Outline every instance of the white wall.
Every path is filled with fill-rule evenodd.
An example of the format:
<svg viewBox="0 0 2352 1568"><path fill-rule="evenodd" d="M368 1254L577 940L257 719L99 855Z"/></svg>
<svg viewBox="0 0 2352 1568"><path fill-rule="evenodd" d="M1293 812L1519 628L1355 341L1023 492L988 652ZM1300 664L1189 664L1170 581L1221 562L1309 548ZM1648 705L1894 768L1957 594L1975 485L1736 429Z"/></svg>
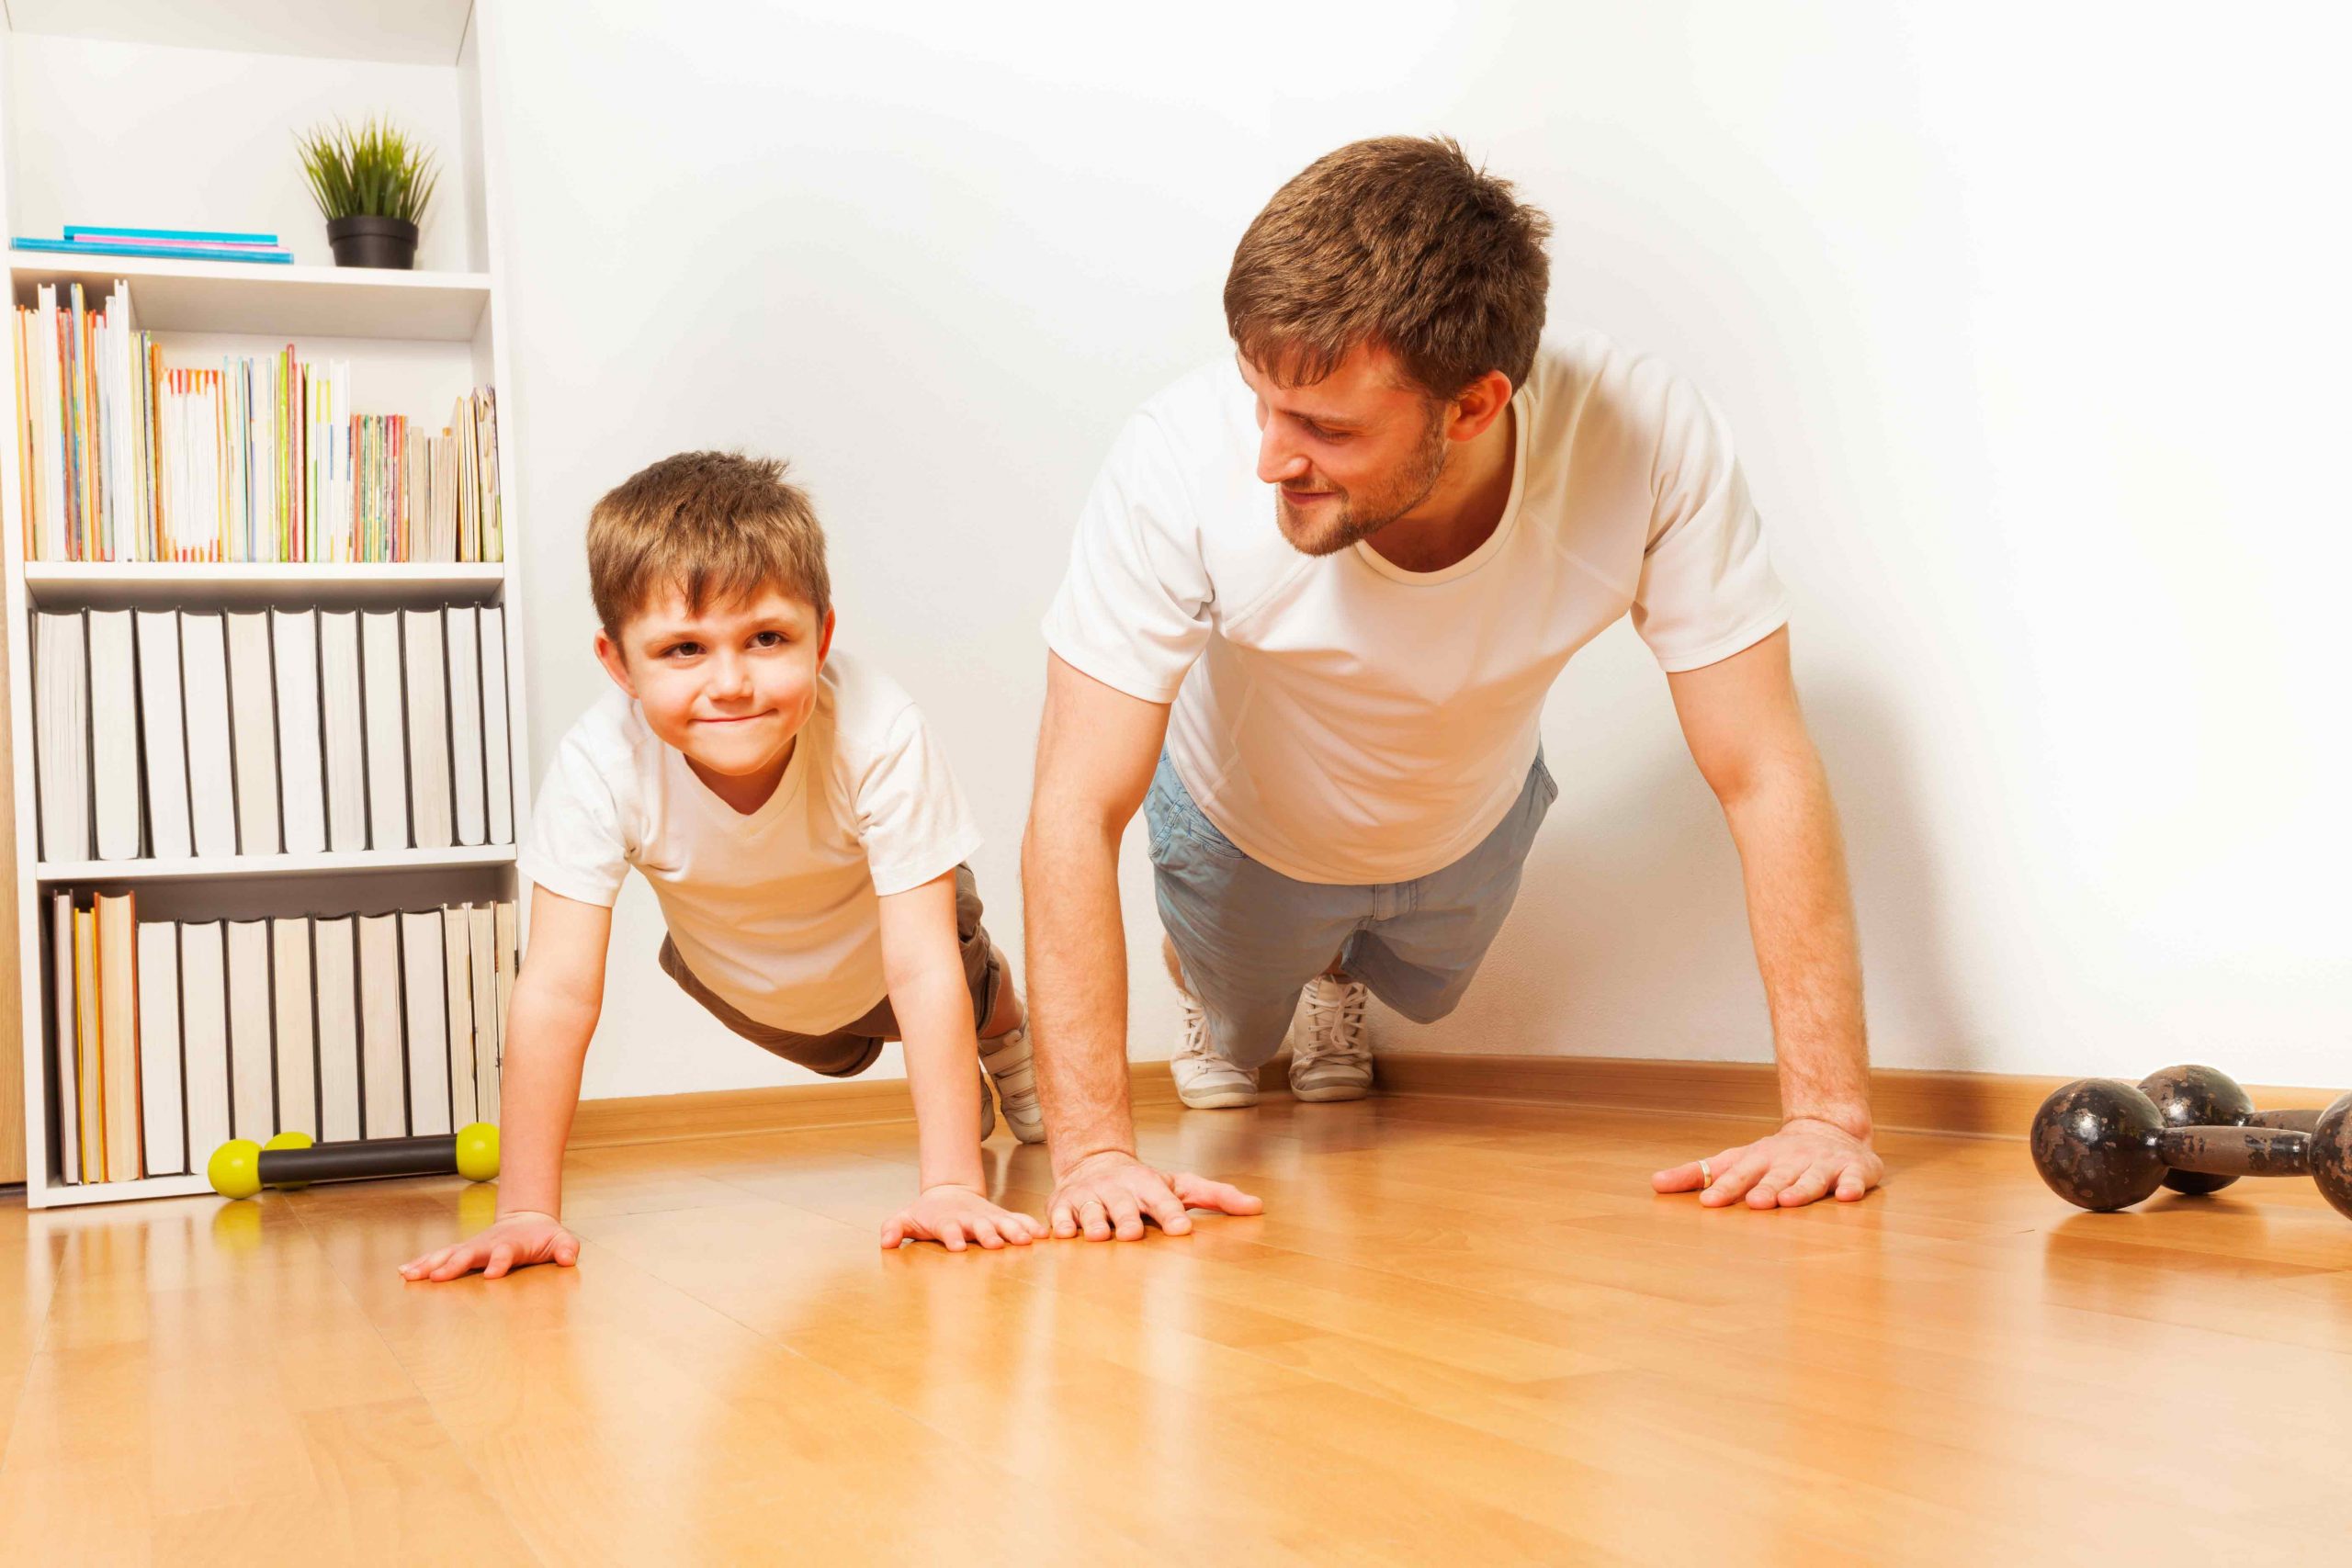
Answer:
<svg viewBox="0 0 2352 1568"><path fill-rule="evenodd" d="M2323 7L2203 9L1945 4L1409 6L1193 7L891 7L503 0L492 13L532 599L536 761L596 690L579 530L592 499L639 463L681 446L737 445L790 457L830 522L846 644L885 663L926 703L990 837L978 865L998 937L1018 952L1016 857L1045 658L1036 633L1081 495L1116 424L1149 391L1224 346L1216 292L1238 231L1280 181L1329 147L1373 132L1450 130L1555 217L1554 310L1665 355L1705 386L1736 429L1797 610L1798 674L1846 816L1863 921L1877 1057L1889 1065L2136 1075L2176 1056L2212 1056L2256 1081L2348 1078L2345 666L2335 638L2352 555L2332 470L2352 423L2342 270L2343 24ZM1464 1011L1437 1029L1385 1028L1391 1048L1758 1058L1770 1052L1732 852L1640 644L1619 627L1572 664L1545 716L1548 755L1565 787L1505 937ZM718 1087L792 1077L706 1022L653 969L659 917L640 889L627 897L591 1094ZM1125 875L1138 1057L1167 1054L1174 1009L1156 974L1148 871L1132 835Z"/></svg>

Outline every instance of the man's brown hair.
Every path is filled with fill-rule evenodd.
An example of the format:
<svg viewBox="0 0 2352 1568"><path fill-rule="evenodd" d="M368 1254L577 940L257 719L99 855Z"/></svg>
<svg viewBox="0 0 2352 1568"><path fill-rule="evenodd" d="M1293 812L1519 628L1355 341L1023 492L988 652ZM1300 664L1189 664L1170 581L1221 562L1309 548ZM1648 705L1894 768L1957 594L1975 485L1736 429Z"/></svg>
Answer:
<svg viewBox="0 0 2352 1568"><path fill-rule="evenodd" d="M1361 343L1385 344L1431 396L1449 400L1489 370L1500 370L1517 389L1531 374L1546 309L1550 222L1543 211L1516 200L1511 184L1476 168L1451 137L1385 137L1352 142L1318 159L1283 186L1248 228L1237 249L1223 294L1228 329L1243 355L1285 385L1308 385L1326 378Z"/></svg>
<svg viewBox="0 0 2352 1568"><path fill-rule="evenodd" d="M822 530L806 492L786 481L783 461L716 451L696 451L660 458L607 492L592 509L586 532L592 600L606 634L617 639L622 625L668 588L680 591L692 613L775 588L811 604L820 620L831 606Z"/></svg>

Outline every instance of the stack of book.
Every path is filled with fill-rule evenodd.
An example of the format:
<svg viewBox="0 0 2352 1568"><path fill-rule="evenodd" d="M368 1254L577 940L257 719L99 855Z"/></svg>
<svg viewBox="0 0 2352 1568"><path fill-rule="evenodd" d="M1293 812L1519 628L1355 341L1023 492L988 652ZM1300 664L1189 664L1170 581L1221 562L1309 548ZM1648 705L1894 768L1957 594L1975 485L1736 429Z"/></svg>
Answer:
<svg viewBox="0 0 2352 1568"><path fill-rule="evenodd" d="M49 906L60 1168L66 1182L116 1182L201 1170L214 1149L232 1136L260 1141L294 1130L323 1142L445 1134L473 1121L496 1121L504 1021L516 970L514 904L505 901L377 914L201 921L138 920L133 893L79 897L60 890Z"/></svg>
<svg viewBox="0 0 2352 1568"><path fill-rule="evenodd" d="M16 250L71 255L127 255L281 265L291 264L291 252L279 245L277 234L106 226L68 226L58 240L19 236L11 241Z"/></svg>
<svg viewBox="0 0 2352 1568"><path fill-rule="evenodd" d="M211 365L166 367L154 335L134 329L129 284L118 279L111 299L92 309L80 284L38 287L35 305L17 310L14 359L20 408L20 487L28 560L300 563L500 560L503 556L495 396L486 386L458 398L448 424L434 435L402 416L354 414L350 363L300 360L291 345L274 355L226 355Z"/></svg>
<svg viewBox="0 0 2352 1568"><path fill-rule="evenodd" d="M503 608L468 606L401 611L39 611L34 622L34 728L40 852L44 862L309 853L512 843L514 837Z"/></svg>

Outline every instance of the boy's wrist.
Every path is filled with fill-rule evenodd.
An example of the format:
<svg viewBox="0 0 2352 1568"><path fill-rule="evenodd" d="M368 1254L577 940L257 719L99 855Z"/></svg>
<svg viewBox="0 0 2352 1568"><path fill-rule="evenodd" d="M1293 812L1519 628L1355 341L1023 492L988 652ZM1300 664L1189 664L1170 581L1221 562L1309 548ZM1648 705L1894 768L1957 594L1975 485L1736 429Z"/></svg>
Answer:
<svg viewBox="0 0 2352 1568"><path fill-rule="evenodd" d="M935 1193L953 1190L969 1193L985 1197L985 1186L978 1180L951 1179L926 1183L919 1190L918 1199Z"/></svg>
<svg viewBox="0 0 2352 1568"><path fill-rule="evenodd" d="M941 1170L920 1170L918 1179L919 1193L926 1193L937 1189L952 1187L985 1192L986 1178L978 1168L960 1169L951 1168Z"/></svg>

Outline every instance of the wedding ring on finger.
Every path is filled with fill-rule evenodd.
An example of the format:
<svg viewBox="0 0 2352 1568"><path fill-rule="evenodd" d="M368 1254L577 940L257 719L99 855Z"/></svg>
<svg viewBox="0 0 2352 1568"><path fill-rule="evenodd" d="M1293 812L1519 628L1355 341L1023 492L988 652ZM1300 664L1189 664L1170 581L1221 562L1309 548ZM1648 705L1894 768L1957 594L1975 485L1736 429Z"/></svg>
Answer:
<svg viewBox="0 0 2352 1568"><path fill-rule="evenodd" d="M1707 1160L1702 1159L1699 1162L1702 1190L1711 1187L1713 1182L1712 1168Z"/></svg>

